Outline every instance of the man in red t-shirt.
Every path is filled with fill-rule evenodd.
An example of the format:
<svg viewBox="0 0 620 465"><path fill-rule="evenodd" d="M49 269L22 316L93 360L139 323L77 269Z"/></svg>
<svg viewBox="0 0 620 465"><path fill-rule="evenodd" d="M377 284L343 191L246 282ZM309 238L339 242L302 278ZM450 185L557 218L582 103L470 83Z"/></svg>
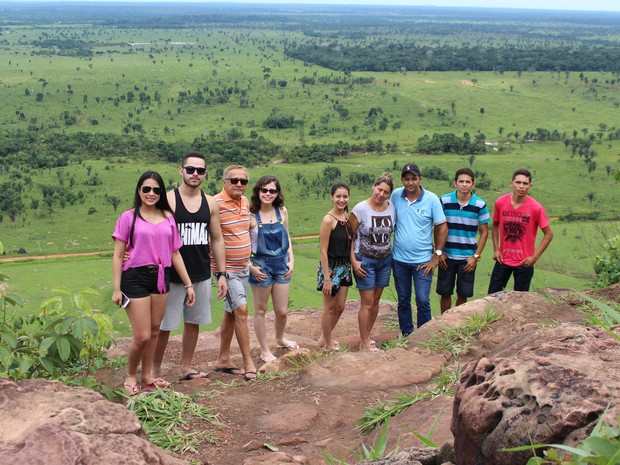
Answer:
<svg viewBox="0 0 620 465"><path fill-rule="evenodd" d="M511 183L512 193L504 195L496 200L493 216L492 235L495 265L491 277L488 292L490 294L504 290L511 275L514 274L514 291L528 291L534 272L534 266L553 239L553 234L544 208L535 200L527 194L531 188L531 173L525 169L518 169L513 173ZM537 250L535 247L538 227L543 231L543 237Z"/></svg>

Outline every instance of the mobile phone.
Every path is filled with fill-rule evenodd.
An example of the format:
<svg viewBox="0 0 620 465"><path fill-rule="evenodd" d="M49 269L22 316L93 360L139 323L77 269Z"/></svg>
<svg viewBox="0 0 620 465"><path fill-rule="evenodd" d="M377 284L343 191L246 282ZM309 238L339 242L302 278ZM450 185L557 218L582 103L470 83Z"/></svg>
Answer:
<svg viewBox="0 0 620 465"><path fill-rule="evenodd" d="M125 293L122 293L122 301L121 306L122 308L126 308L129 304L131 300Z"/></svg>

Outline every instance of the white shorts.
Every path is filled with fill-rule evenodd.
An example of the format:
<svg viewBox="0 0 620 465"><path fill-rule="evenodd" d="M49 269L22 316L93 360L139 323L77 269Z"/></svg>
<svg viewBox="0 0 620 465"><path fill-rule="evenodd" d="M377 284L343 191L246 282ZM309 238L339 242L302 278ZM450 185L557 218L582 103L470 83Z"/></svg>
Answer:
<svg viewBox="0 0 620 465"><path fill-rule="evenodd" d="M182 283L171 283L165 314L160 326L160 330L168 331L177 330L180 326L181 313L185 323L200 325L210 324L212 322L210 304L211 306L212 291L211 278L203 281L193 282L196 297L194 305L190 307L185 306L186 290Z"/></svg>

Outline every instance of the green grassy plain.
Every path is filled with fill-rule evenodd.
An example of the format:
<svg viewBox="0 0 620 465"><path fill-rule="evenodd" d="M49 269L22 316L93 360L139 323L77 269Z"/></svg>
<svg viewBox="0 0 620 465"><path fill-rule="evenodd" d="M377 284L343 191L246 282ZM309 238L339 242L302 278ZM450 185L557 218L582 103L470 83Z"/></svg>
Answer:
<svg viewBox="0 0 620 465"><path fill-rule="evenodd" d="M585 288L593 279L592 262L603 238L599 230L618 230L613 222L563 223L556 219L570 213L602 212L608 219L620 216L619 184L609 175L620 169L620 142L608 138L618 127L619 86L614 74L587 70L583 72L450 72L350 73L351 77L373 77L369 84L334 84L333 80L347 75L285 57L285 44L308 39L298 30L269 28L197 27L185 29L136 29L57 24L3 28L0 50L0 131L34 128L70 133L79 131L141 134L147 138L169 141L189 141L215 133L223 135L235 129L247 139L253 132L285 147L344 141L351 143L382 140L384 144L399 144L396 153L357 153L334 161L346 181L351 173L379 174L393 169L413 160L423 169L439 167L451 176L458 168L470 165L466 155L419 155L413 151L419 137L436 133L484 134L491 145L487 154L476 155L472 168L486 173L492 181L491 189L476 192L491 206L498 196L508 192L513 169L526 166L534 175L532 195L547 208L556 236L537 268L532 288L555 287ZM120 211L130 208L136 180L145 169L159 170L169 187L178 181L177 165L140 157L103 159L95 154L79 153L68 167L17 172L8 168L0 173L0 182L23 182L24 210L14 223L5 217L0 224L0 239L9 255L16 256L21 248L31 255L112 250L111 234ZM91 286L101 294L92 300L95 307L114 313L116 331L128 335L126 316L111 304L111 258L105 255L92 257L1 263L2 272L11 277L10 287L27 300L24 311L37 312L43 299L50 296L53 288L62 284L76 291ZM322 177L328 163L288 164L274 158L268 165L250 168L252 181L267 173L279 176L290 213L292 236L317 235L321 218L330 207L329 198L307 189L312 180ZM291 289L290 308L321 307L321 295L314 289L318 248L317 239L295 240L296 270ZM582 158L572 156L562 142L515 142L516 136L539 128L584 137L593 133L597 167L590 175ZM43 50L26 42L47 37L75 38L97 42L91 58L38 54ZM67 183L73 178L73 190L83 192L84 201L48 212L42 204L41 185ZM265 129L261 124L273 110L292 115L304 125L284 130ZM485 295L492 263L489 242L477 273L476 298ZM209 105L178 101L181 93L224 95L226 102ZM388 123L384 131L367 121L369 109L378 107ZM425 179L424 186L439 195L452 190L450 182ZM352 187L351 206L369 196L370 188ZM209 165L211 174L205 189L214 194L222 184L213 174L218 167ZM115 212L105 196L117 196L123 201ZM91 187L83 183L96 174L102 183ZM387 289L383 297L395 301L395 290ZM347 108L349 117L341 119L337 107ZM214 309L216 322L223 306L216 302ZM315 78L315 84L302 83L303 78ZM23 152L41 149L34 143ZM320 77L332 79L332 83L320 83ZM354 288L348 297L358 298Z"/></svg>

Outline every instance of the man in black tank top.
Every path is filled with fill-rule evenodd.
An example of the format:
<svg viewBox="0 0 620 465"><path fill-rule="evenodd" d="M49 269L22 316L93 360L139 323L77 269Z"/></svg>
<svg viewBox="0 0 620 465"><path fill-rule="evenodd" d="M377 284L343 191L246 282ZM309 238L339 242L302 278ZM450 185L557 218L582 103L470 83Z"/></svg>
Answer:
<svg viewBox="0 0 620 465"><path fill-rule="evenodd" d="M191 362L199 334L199 325L211 323L211 285L210 252L211 247L220 274L218 280L218 299L223 299L227 292L227 281L225 277L225 248L220 226L219 209L215 200L201 191L200 187L206 176L206 159L201 153L191 152L184 155L179 171L183 181L179 188L170 191L167 195L183 243L180 252L196 292L196 304L190 308L185 306L185 298L186 290L177 274L171 271L171 288L164 317L161 323L154 360L154 375L160 376L161 365L171 330L179 329L181 314L184 322L180 379L187 380L206 378L209 373L192 368Z"/></svg>

